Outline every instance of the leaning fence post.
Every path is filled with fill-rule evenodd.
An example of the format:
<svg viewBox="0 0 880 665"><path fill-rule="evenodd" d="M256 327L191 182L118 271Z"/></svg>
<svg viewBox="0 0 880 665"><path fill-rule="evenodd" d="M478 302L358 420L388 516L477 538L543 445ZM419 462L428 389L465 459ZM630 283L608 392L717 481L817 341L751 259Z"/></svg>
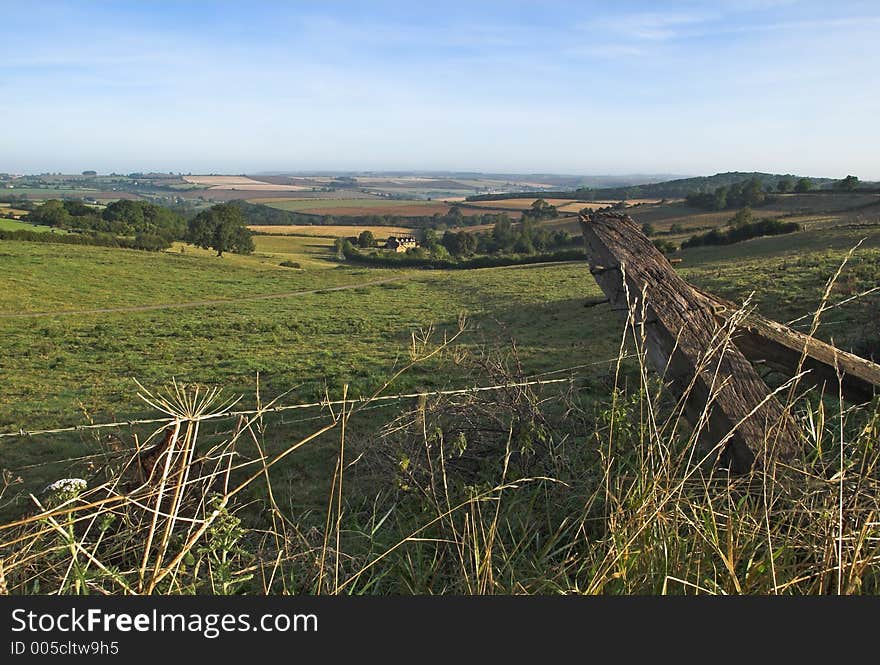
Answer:
<svg viewBox="0 0 880 665"><path fill-rule="evenodd" d="M647 356L678 400L684 397L684 414L695 426L707 408L708 418L701 434L700 443L714 446L726 440L718 461L735 473L747 473L766 453L775 458L791 457L798 448L799 436L797 427L789 413L770 391L754 368L733 343L719 343L718 324L711 303L697 295L686 281L676 273L667 259L650 241L631 218L623 214L599 213L580 217L591 272L614 309L627 321L632 307L643 314Z"/></svg>

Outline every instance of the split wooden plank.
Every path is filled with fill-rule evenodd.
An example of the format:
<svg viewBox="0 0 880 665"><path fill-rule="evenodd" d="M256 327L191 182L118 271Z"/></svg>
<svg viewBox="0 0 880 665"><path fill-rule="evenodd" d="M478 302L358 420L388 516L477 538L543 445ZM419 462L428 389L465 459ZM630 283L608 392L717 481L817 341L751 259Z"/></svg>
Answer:
<svg viewBox="0 0 880 665"><path fill-rule="evenodd" d="M707 299L698 295L627 215L606 212L580 216L591 271L611 304L625 322L633 311L644 327L648 358L678 399L684 398L684 414L696 426L702 421L700 444L714 446L727 439L718 461L735 473L748 472L757 461L766 462L765 455L782 459L792 457L799 448L800 433L789 413L772 394L754 368L717 323L715 309Z"/></svg>
<svg viewBox="0 0 880 665"><path fill-rule="evenodd" d="M741 321L733 340L740 351L752 362L761 362L771 368L791 376L800 371L810 371L800 380L821 389L831 389L835 395L838 389L838 371L841 375L840 388L845 399L856 404L870 401L880 390L880 365L845 351L765 317L753 311ZM714 308L717 320L722 323L726 322L733 313L740 309L736 304L692 286L699 296L705 298Z"/></svg>

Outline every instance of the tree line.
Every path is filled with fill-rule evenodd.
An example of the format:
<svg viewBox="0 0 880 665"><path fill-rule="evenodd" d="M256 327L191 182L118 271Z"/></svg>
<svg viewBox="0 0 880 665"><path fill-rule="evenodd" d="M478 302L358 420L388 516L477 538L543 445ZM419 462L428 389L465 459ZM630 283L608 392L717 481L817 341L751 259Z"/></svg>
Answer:
<svg viewBox="0 0 880 665"><path fill-rule="evenodd" d="M490 232L447 231L441 236L430 230L425 233L424 249L435 254L443 248L451 256L456 258L479 254L484 255L507 254L535 254L572 246L574 242L568 232L560 229L554 230L538 225L532 217L526 216L515 226L508 217L504 216L496 222Z"/></svg>
<svg viewBox="0 0 880 665"><path fill-rule="evenodd" d="M229 203L242 211L248 225L268 226L311 225L329 226L342 224L357 226L398 226L404 223L411 228L443 230L447 228L490 225L503 218L510 218L505 212L490 212L475 214L465 214L461 206L452 205L446 214L435 213L429 216L411 216L363 214L338 216L296 212L283 210L262 204L253 204L243 200L236 200ZM547 219L559 216L557 209L542 200L541 207L525 211L526 216L530 216L534 219Z"/></svg>
<svg viewBox="0 0 880 665"><path fill-rule="evenodd" d="M560 249L551 252L530 254L496 254L492 255L462 254L456 257L442 250L431 252L419 247L400 254L388 252L365 252L355 247L351 238L336 238L336 250L339 258L376 267L454 269L469 269L540 263L560 261L585 260L585 254L582 248Z"/></svg>
<svg viewBox="0 0 880 665"><path fill-rule="evenodd" d="M583 201L608 200L622 200L644 198L685 198L691 195L704 194L711 197L718 188L730 188L735 185L757 180L765 192L808 191L815 189L828 187L850 191L859 185L858 177L852 176L836 181L829 178L809 178L758 172L728 172L713 175L678 179L661 182L627 186L598 188L582 187L572 190L534 192L536 196L542 196L548 198L562 198ZM477 195L466 197L468 202L501 200L528 197L528 193L516 192L512 193Z"/></svg>
<svg viewBox="0 0 880 665"><path fill-rule="evenodd" d="M693 207L710 210L722 210L739 208L745 206L755 206L771 202L773 193L806 193L814 190L814 182L808 178L800 178L796 180L792 177L784 176L772 184L764 183L759 179L755 178L728 186L720 186L710 192L693 192L687 195L686 204ZM841 192L852 192L859 188L860 182L857 176L850 175L832 183L832 189Z"/></svg>
<svg viewBox="0 0 880 665"><path fill-rule="evenodd" d="M219 257L226 251L248 254L254 251L253 239L244 216L237 207L227 204L219 204L199 212L188 219L174 211L147 201L122 199L107 205L103 210L74 199L63 200L51 199L29 211L23 221L39 225L71 231L73 237L92 238L94 242L83 240L60 240L55 242L116 246L157 251L169 248L173 241L184 241L197 246L217 251ZM61 237L57 234L39 234L26 231L16 239L50 242L37 236L51 235Z"/></svg>
<svg viewBox="0 0 880 665"><path fill-rule="evenodd" d="M751 209L747 207L739 211L734 217L729 220L727 229L714 229L706 233L695 235L682 243L681 248L711 245L727 245L762 236L778 235L792 233L802 230L802 226L795 222L783 222L777 219L769 218L753 221Z"/></svg>
<svg viewBox="0 0 880 665"><path fill-rule="evenodd" d="M23 219L27 222L80 233L103 234L126 238L136 238L139 248L162 249L169 247L173 240L181 239L185 235L186 222L180 215L155 204L143 201L122 199L109 204L102 210L73 199L64 200L50 199L27 214Z"/></svg>
<svg viewBox="0 0 880 665"><path fill-rule="evenodd" d="M421 246L408 249L404 254L410 258L446 261L459 261L476 256L522 255L527 256L568 249L577 244L578 240L562 229L553 230L537 224L532 217L526 216L516 225L505 215L496 221L490 232L478 232L446 230L442 235L432 228L421 232ZM368 249L377 246L374 234L366 229L356 238L344 239L353 247ZM342 239L337 239L337 252L342 253ZM401 254L388 260L399 262Z"/></svg>
<svg viewBox="0 0 880 665"><path fill-rule="evenodd" d="M83 245L107 247L152 251L160 251L167 248L167 245L156 236L138 235L133 238L122 237L111 234L98 232L89 234L40 232L25 230L10 231L0 230L0 240L35 242L58 244Z"/></svg>

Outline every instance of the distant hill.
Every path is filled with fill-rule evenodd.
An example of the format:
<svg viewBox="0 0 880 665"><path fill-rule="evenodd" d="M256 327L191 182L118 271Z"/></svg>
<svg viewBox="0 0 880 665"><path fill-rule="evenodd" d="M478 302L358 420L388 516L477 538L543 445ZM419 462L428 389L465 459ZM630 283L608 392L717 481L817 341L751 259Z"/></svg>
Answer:
<svg viewBox="0 0 880 665"><path fill-rule="evenodd" d="M507 173L464 171L445 171L415 170L413 171L308 171L260 172L252 174L256 177L342 177L399 178L414 177L449 181L462 180L476 180L507 181L518 184L521 189L524 183L532 182L567 189L624 187L649 183L656 183L684 177L677 174L633 174L611 175L580 175L545 173ZM542 191L548 188L535 186L534 191Z"/></svg>
<svg viewBox="0 0 880 665"><path fill-rule="evenodd" d="M542 193L545 197L560 198L572 198L586 201L593 200L613 200L647 198L683 198L689 194L714 191L718 187L728 187L733 184L758 179L764 186L769 185L775 188L777 182L784 178L792 178L796 180L802 177L788 174L774 174L758 172L727 172L709 176L691 177L652 183L600 188L580 187L574 190L547 192ZM492 200L521 197L523 194L496 194L467 197L469 201ZM835 180L827 178L808 178L817 189L830 186Z"/></svg>
<svg viewBox="0 0 880 665"><path fill-rule="evenodd" d="M493 174L484 174L484 177L492 178L513 177L522 180L530 180L545 183L562 188L580 189L585 188L619 188L652 183L658 183L684 177L677 174L634 174L612 175L565 175L541 173L533 174L517 174L513 175Z"/></svg>

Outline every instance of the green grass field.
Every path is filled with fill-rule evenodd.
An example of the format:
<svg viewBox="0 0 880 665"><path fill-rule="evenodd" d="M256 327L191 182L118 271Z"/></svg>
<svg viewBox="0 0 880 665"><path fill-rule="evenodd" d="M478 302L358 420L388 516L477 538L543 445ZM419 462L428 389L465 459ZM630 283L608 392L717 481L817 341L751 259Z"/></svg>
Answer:
<svg viewBox="0 0 880 665"><path fill-rule="evenodd" d="M89 187L56 187L17 187L7 192L18 196L25 195L29 197L45 200L58 197L63 195L78 196L88 196L99 190Z"/></svg>
<svg viewBox="0 0 880 665"><path fill-rule="evenodd" d="M156 415L137 398L134 378L153 388L172 380L224 387L229 394L245 394L244 405L252 404L257 374L264 399L290 391L284 401L293 403L340 395L345 383L356 394L370 394L407 361L413 333L433 325L441 333L455 328L460 315L467 315L470 327L461 339L462 349L508 352L514 341L524 373L531 375L579 365L592 365L578 371L602 393L610 367L599 362L617 355L620 327L605 306L585 308L583 300L601 295L584 263L549 264L465 271L381 270L347 266L334 260L331 238L257 235L255 255L215 257L213 252L178 246L164 253L7 241L0 243L0 333L4 342L0 356L0 430L35 429ZM841 228L759 239L725 247L701 247L681 252L684 277L724 297L741 300L753 292L760 311L785 322L815 309L826 281L851 247L864 239L832 297L838 300L880 283L880 230ZM23 468L95 451L96 440L89 435L71 435L0 441L3 466L19 472L34 486L48 479L46 467ZM876 322L876 296L827 313L818 334L844 347L865 337ZM449 354L432 360L403 376L391 391L459 387L471 380ZM297 463L301 473L310 463L325 472L328 458L319 446ZM302 270L280 267L284 260L300 262ZM302 293L348 286L348 290Z"/></svg>
<svg viewBox="0 0 880 665"><path fill-rule="evenodd" d="M448 273L398 272L346 268L298 271L276 266L257 256L238 263L211 257L160 255L96 248L10 243L17 252L15 277L8 277L0 302L2 314L145 306L225 298L229 305L48 317L0 319L4 336L3 405L0 417L4 426L33 426L33 420L77 422L83 417L75 403L82 399L91 413L133 412L139 405L131 390L131 376L155 383L174 378L246 390L259 370L267 387L279 392L300 384L309 386L299 394L315 397L325 380L337 390L348 380L364 391L375 387L399 360L406 356L412 330L433 324L451 327L460 313L471 312L476 327L487 326L494 331L503 323L534 352L536 367L545 368L569 355L547 331L561 328L561 314L586 292L598 293L595 286L585 283L584 272L571 265ZM246 297L363 283L402 276L401 281L351 290L260 301L234 301ZM547 311L546 325L534 323L534 314ZM563 342L578 344L567 332ZM117 285L112 290L101 288L108 282ZM5 242L4 258L12 258Z"/></svg>
<svg viewBox="0 0 880 665"><path fill-rule="evenodd" d="M676 593L675 580L690 580L715 593L782 592L829 592L829 556L804 563L805 553L835 551L838 484L833 466L823 466L821 450L802 480L771 479L772 508L753 513L741 486L726 478L680 484L684 472L660 459L682 443L650 431L646 413L663 413L665 397L648 409L633 359L625 359L617 382L614 361L620 348L621 325L606 305L584 307L601 293L583 262L453 271L365 269L336 261L330 237L258 236L252 256L224 255L179 244L163 253L0 240L0 432L162 416L138 398L135 378L151 391L176 381L222 388L246 409L275 397L288 405L350 395L369 395L409 362L414 336L431 327L437 343L466 315L468 327L453 347L409 370L386 390L390 393L466 387L506 381L494 361L502 357L517 377L578 376L569 398L559 385L536 389L538 415L504 392L481 393L483 402L399 401L375 403L345 423L345 483L338 514L329 499L337 490L336 461L342 450L339 430L327 432L271 468L271 496L260 473L232 506L243 527L233 553L239 569L284 557L284 575L263 574L230 590L314 593L325 527L339 514L342 579L371 562L383 561L346 591L361 593L556 593L574 590L601 593ZM830 295L836 303L880 284L880 227L828 228L818 222L806 232L680 252L683 277L719 295L739 301L753 294L758 310L783 323L812 312L846 253L862 240ZM6 518L34 510L30 498L57 478L86 477L93 488L108 478L154 425L0 439L0 466L8 483L0 512ZM242 465L279 453L329 420L326 408L270 414L242 439L233 459ZM65 584L69 546L50 547L35 561L10 531L2 557L14 589L43 593ZM817 335L848 350L878 336L878 293L826 312ZM847 438L846 478L871 481L859 468L877 469L868 428ZM230 438L237 425L230 420L199 423L199 452ZM212 574L186 567L167 591L212 591ZM144 543L142 521L116 518L121 528L107 532L108 542ZM828 460L837 461L838 426L830 400L812 417L826 419ZM858 505L846 510L856 521L876 513L876 486L865 485ZM436 476L405 475L408 469L425 469L419 450L444 457ZM853 576L871 594L877 565L860 567ZM857 521L843 534L846 546L875 531ZM127 561L91 540L85 544L107 561ZM211 557L216 538L194 550L194 557ZM120 567L135 581L141 557ZM846 556L855 561L877 560L853 547ZM490 488L526 476L533 480L512 482L502 494ZM454 516L447 506L469 500ZM281 267L281 261L297 261L302 269ZM780 377L766 373L768 384L779 385ZM862 428L864 410L851 416ZM843 219L816 212L816 220ZM804 483L816 486L802 498Z"/></svg>
<svg viewBox="0 0 880 665"><path fill-rule="evenodd" d="M331 259L335 256L334 245L335 238L314 236L266 236L254 236L257 252L268 257L276 258L282 261L294 261L299 263L305 268L321 269L338 268L338 264L333 263Z"/></svg>
<svg viewBox="0 0 880 665"><path fill-rule="evenodd" d="M0 218L0 230L9 231L28 231L40 233L49 233L53 232L58 233L66 233L66 231L47 226L33 224L26 222L4 218Z"/></svg>

